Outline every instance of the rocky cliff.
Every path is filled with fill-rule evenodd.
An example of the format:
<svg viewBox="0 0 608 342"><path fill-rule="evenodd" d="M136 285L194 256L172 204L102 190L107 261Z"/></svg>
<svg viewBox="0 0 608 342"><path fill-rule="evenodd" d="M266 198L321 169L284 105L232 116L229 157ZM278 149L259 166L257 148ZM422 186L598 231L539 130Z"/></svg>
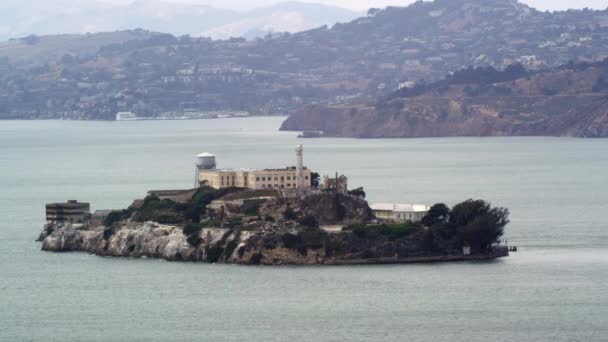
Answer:
<svg viewBox="0 0 608 342"><path fill-rule="evenodd" d="M163 225L151 222L140 224L125 224L112 231L103 227L92 229L81 229L66 225L48 226L42 233L39 239L42 243L42 250L53 252L81 251L100 256L141 258L142 257L156 258L172 261L206 262L251 265L288 265L399 263L447 261L474 259L492 259L507 256L508 250L497 247L489 252L465 257L460 250L453 250L449 253L433 251L427 248L424 231L414 231L404 236L396 238L374 229L364 232L344 232L331 234L319 229L295 229L283 232L242 231L227 229L205 229L200 232L200 236L194 241L184 235L182 227Z"/></svg>
<svg viewBox="0 0 608 342"><path fill-rule="evenodd" d="M514 66L501 71L491 68L469 69L458 72L441 81L428 85L420 84L413 88L405 88L382 100L372 103L357 103L346 106L311 106L296 112L283 123L282 130L320 130L331 136L367 138L393 138L459 136L547 136L608 137L608 60L599 63L570 65L540 72L528 72L519 66Z"/></svg>

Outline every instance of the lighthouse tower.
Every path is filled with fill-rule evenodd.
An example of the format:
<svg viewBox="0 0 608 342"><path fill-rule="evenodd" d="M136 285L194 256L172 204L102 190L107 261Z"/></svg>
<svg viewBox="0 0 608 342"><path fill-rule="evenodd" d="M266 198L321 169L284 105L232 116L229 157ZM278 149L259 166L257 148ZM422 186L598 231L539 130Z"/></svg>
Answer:
<svg viewBox="0 0 608 342"><path fill-rule="evenodd" d="M297 189L301 189L305 187L304 180L304 176L303 155L303 146L301 145L297 145L296 150L296 187Z"/></svg>

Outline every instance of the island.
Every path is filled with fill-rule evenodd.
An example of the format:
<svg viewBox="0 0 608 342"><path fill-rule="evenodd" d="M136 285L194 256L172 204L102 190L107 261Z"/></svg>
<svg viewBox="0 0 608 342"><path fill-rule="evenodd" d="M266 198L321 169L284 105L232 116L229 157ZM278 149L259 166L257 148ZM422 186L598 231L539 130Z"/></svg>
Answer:
<svg viewBox="0 0 608 342"><path fill-rule="evenodd" d="M80 224L68 222L47 224L40 236L43 251L57 252L80 251L102 256L139 258L143 257L164 259L170 261L184 261L252 265L338 265L431 262L494 259L509 255L508 246L496 246L508 222L508 209L493 208L483 200L468 200L451 208L441 204L434 205L420 222L391 223L376 219L366 201L359 195L330 191L292 199L284 198L276 191L231 188L219 190L208 187L202 188L168 194L152 192L143 200L135 201L128 209L109 212L102 221Z"/></svg>
<svg viewBox="0 0 608 342"><path fill-rule="evenodd" d="M197 155L195 189L149 191L146 197L135 201L125 210L99 210L91 215L90 204L76 201L48 204L46 208L47 223L39 237L44 251L57 252L80 251L102 256L139 258L146 257L167 260L252 265L332 265L383 264L497 259L509 255L509 247L499 244L509 220L509 210L493 206L482 200L467 200L451 208L446 205L367 204L364 188L349 190L347 177L336 173L335 177L325 176L322 181L319 174L304 166L302 144L296 147L296 166L279 169L219 169L214 154L206 153Z"/></svg>

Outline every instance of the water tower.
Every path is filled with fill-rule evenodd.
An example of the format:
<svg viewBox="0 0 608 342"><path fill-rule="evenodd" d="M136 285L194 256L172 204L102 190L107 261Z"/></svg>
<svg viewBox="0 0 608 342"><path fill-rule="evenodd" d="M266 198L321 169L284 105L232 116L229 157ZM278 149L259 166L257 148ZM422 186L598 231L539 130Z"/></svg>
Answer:
<svg viewBox="0 0 608 342"><path fill-rule="evenodd" d="M201 154L197 155L195 165L195 188L200 187L200 181L199 176L201 171L206 170L216 170L216 159L215 155L206 152Z"/></svg>

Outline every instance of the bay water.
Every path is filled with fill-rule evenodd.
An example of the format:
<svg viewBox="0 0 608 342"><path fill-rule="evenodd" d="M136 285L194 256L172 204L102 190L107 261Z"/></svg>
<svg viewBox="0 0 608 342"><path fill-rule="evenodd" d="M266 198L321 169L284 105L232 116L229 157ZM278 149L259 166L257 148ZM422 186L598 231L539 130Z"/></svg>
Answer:
<svg viewBox="0 0 608 342"><path fill-rule="evenodd" d="M111 122L31 121L0 121L0 341L491 341L608 341L608 140L557 138L469 138L378 140L326 139L299 140L294 133L278 132L282 118L251 118L218 120ZM364 186L369 202L444 203L452 205L469 198L479 198L510 209L512 222L506 229L506 240L521 249L508 258L490 262L354 267L254 267L165 262L160 260L103 258L81 253L45 253L35 241L44 223L44 203L72 199L91 202L94 209L122 209L151 189L185 189L194 186L194 155L206 151L217 155L219 167L242 168L282 167L295 164L295 144L304 143L306 165L323 174L346 173L351 187Z"/></svg>

